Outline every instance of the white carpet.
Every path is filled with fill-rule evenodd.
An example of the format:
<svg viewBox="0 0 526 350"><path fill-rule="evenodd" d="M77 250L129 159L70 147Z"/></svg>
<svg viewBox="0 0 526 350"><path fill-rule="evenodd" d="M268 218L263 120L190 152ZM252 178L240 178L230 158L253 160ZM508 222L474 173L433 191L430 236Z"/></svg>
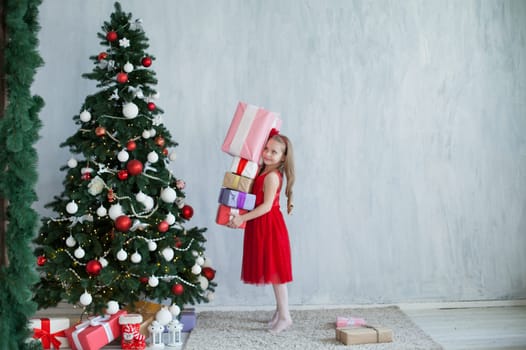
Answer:
<svg viewBox="0 0 526 350"><path fill-rule="evenodd" d="M343 309L298 310L291 311L294 323L292 327L277 335L273 335L267 331L267 322L273 314L269 311L204 311L198 313L196 328L191 332L184 350L207 350L238 349L250 350L263 349L267 350L282 349L299 349L303 350L326 349L348 349L348 346L335 340L335 321L337 316L347 316L363 317L371 324L376 324L391 328L395 339L392 343L357 345L353 345L350 349L371 350L438 350L443 348L434 341L416 325L397 307L381 307L379 308Z"/></svg>

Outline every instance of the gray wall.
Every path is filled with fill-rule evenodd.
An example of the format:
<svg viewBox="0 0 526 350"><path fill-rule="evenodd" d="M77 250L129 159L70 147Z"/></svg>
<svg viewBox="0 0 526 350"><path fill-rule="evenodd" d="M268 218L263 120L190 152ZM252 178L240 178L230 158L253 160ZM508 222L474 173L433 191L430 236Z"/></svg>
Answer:
<svg viewBox="0 0 526 350"><path fill-rule="evenodd" d="M291 237L295 281L289 286L292 304L338 304L506 299L526 298L526 1L329 1L269 0L122 1L124 10L142 19L151 44L150 52L158 58L152 67L157 73L165 122L180 145L172 171L186 180L188 201L196 211L190 225L208 226L207 252L218 271L215 306L268 305L273 301L271 289L243 285L239 280L243 233L218 226L214 221L221 179L232 159L219 149L239 99L283 113L283 133L291 137L295 145L297 168L295 213L287 219ZM42 206L62 190L63 173L58 171L70 155L58 145L74 132L73 118L87 95L95 91L95 84L79 77L92 69L88 57L101 51L96 34L113 9L113 1L44 1L41 7L40 51L46 63L37 76L33 90L47 101L41 115L44 125L38 145L40 155L37 211L50 215Z"/></svg>

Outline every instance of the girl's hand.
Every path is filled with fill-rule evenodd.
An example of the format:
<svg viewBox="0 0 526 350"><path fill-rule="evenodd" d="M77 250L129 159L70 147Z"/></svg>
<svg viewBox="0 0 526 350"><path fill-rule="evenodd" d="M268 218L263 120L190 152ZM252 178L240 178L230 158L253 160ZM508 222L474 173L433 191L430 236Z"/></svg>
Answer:
<svg viewBox="0 0 526 350"><path fill-rule="evenodd" d="M230 221L229 220L228 227L234 228L238 228L243 224L243 220L240 215L234 214Z"/></svg>

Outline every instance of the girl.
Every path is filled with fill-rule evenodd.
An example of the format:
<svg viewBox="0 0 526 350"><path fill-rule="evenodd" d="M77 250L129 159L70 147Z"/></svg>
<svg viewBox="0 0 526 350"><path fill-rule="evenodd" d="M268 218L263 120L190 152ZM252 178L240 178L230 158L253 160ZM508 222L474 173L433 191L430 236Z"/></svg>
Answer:
<svg viewBox="0 0 526 350"><path fill-rule="evenodd" d="M276 301L276 310L269 324L271 333L279 333L292 325L288 304L288 295L286 283L292 281L291 257L288 233L280 208L279 199L284 174L287 181L285 193L287 197L287 213L291 213L293 207L292 200L292 189L295 179L293 154L292 145L287 137L273 132L270 137L262 153L263 165L258 176L254 179L253 192L256 196L256 205L255 209L243 215L237 215L232 218L229 224L230 227L236 228L246 221L244 240L241 279L247 284L272 284Z"/></svg>

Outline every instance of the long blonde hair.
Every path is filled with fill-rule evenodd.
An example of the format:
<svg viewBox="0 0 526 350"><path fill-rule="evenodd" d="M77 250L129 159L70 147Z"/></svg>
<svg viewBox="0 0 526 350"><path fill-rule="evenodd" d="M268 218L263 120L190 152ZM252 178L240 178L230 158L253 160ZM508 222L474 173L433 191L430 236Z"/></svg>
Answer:
<svg viewBox="0 0 526 350"><path fill-rule="evenodd" d="M295 180L295 176L294 155L292 144L290 140L287 136L280 134L273 134L270 138L284 145L285 147L284 153L285 155L285 159L279 169L286 178L286 183L285 194L287 198L287 207L289 214L292 209L293 205L293 188Z"/></svg>

